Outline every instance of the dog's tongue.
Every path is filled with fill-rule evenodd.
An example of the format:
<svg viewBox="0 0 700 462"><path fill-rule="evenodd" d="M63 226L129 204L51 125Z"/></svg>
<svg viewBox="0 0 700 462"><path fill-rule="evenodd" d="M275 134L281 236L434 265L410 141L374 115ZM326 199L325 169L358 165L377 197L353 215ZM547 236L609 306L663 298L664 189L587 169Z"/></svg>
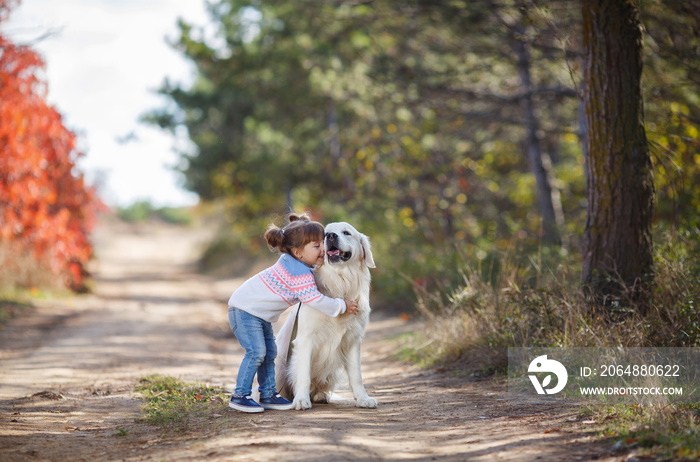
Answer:
<svg viewBox="0 0 700 462"><path fill-rule="evenodd" d="M330 251L329 252L328 250L327 255L332 256L338 255L340 254L340 250L336 250L338 249Z"/></svg>

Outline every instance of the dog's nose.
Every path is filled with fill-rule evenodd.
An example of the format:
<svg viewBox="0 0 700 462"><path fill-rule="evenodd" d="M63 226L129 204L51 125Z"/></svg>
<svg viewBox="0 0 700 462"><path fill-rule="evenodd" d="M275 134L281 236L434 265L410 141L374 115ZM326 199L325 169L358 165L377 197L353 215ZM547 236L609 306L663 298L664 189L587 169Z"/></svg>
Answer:
<svg viewBox="0 0 700 462"><path fill-rule="evenodd" d="M338 236L336 233L334 233L330 232L332 233L327 233L326 238L331 241L333 241L337 240Z"/></svg>

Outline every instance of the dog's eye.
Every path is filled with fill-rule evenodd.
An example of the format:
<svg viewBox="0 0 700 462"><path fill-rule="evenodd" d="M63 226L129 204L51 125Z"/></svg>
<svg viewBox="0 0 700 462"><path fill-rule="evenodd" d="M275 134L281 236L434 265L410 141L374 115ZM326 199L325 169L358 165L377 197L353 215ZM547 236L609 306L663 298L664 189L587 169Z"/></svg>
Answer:
<svg viewBox="0 0 700 462"><path fill-rule="evenodd" d="M343 231L343 234L349 236L352 234L348 231Z"/></svg>

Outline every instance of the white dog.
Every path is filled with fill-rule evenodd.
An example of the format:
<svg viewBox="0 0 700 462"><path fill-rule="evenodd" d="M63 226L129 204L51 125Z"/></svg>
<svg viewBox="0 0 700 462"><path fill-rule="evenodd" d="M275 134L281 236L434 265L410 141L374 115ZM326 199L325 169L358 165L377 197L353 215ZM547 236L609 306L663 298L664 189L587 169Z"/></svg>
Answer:
<svg viewBox="0 0 700 462"><path fill-rule="evenodd" d="M376 400L368 396L361 377L361 343L370 315L369 293L371 276L369 270L375 266L368 238L348 223L330 223L325 228L325 251L324 264L315 270L315 279L320 291L329 297L357 300L359 311L358 315L344 314L334 318L303 305L294 309L281 329L277 338L278 353L276 368L277 389L293 401L295 409L310 409L313 402L328 402L344 370L347 375L357 406L365 408L377 408Z"/></svg>

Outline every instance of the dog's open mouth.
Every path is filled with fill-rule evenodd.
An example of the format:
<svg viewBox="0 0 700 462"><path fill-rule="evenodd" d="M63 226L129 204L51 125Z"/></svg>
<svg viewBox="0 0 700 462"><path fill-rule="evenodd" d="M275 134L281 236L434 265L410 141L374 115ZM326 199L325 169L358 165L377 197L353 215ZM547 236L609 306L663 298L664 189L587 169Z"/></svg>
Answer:
<svg viewBox="0 0 700 462"><path fill-rule="evenodd" d="M332 245L326 248L326 254L330 263L336 263L340 261L347 261L351 258L352 254L350 251L344 252Z"/></svg>

